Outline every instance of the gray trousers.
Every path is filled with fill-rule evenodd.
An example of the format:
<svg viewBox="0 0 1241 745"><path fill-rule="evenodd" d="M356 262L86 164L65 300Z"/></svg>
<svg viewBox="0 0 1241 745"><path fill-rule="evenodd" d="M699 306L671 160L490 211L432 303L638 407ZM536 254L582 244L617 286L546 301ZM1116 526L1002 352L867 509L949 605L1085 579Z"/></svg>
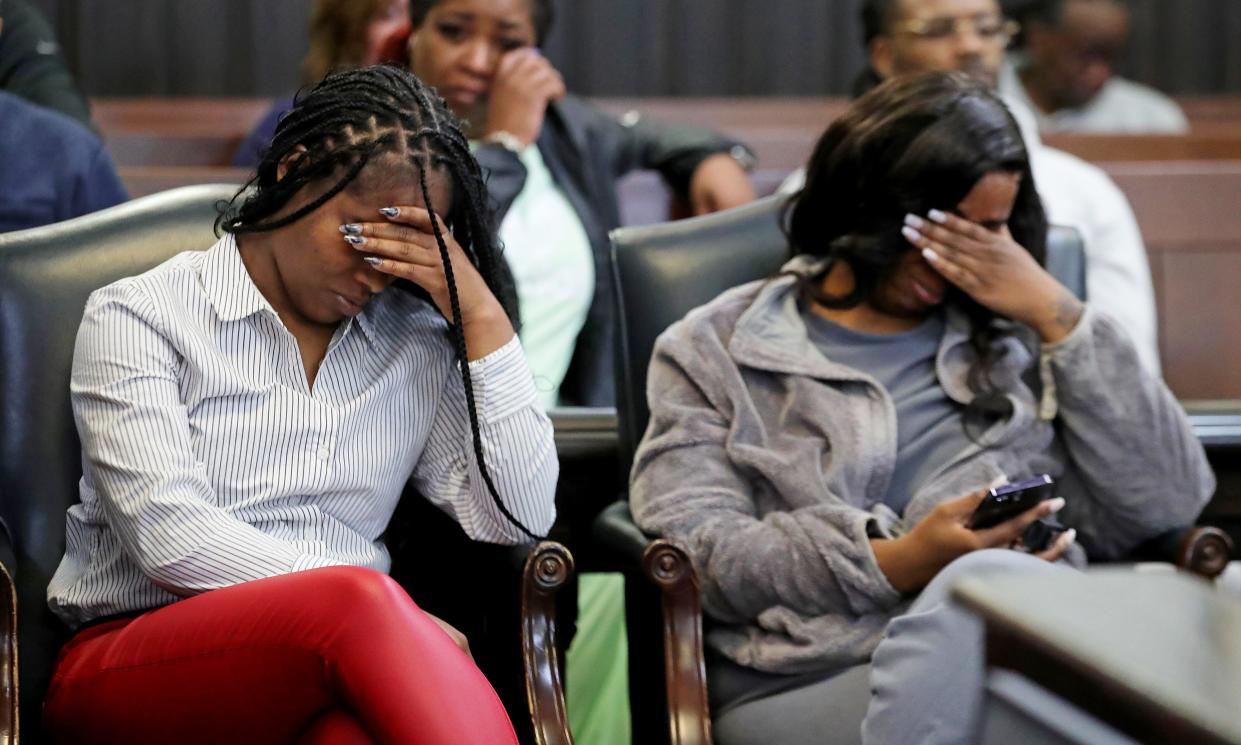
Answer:
<svg viewBox="0 0 1241 745"><path fill-rule="evenodd" d="M1006 550L983 550L964 555L941 571L904 614L893 619L867 665L860 665L805 685L739 704L722 711L714 723L715 741L721 745L921 745L970 743L976 738L983 698L984 662L983 628L979 620L949 599L952 586L963 577L994 573L1063 571L1067 569L1021 552Z"/></svg>

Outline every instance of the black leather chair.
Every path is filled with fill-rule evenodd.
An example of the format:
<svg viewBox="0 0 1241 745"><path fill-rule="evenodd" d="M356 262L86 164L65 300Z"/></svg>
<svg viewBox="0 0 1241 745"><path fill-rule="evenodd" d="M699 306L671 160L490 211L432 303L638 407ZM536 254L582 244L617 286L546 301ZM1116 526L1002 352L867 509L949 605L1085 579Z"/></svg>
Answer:
<svg viewBox="0 0 1241 745"><path fill-rule="evenodd" d="M646 395L647 367L657 336L672 323L726 289L774 273L788 258L787 242L778 224L783 197L776 195L738 209L704 217L651 226L619 229L612 233L612 276L618 319L617 387L620 467L627 474L649 417ZM711 742L702 641L702 617L698 584L688 555L676 542L643 534L633 522L625 501L610 505L595 523L595 537L627 563L626 603L630 645L630 690L635 742L705 745ZM1143 547L1143 556L1156 556L1205 576L1217 576L1226 565L1231 546L1227 536L1212 527L1174 531ZM1085 269L1081 238L1073 229L1054 227L1049 236L1047 267L1080 297L1085 297Z"/></svg>
<svg viewBox="0 0 1241 745"><path fill-rule="evenodd" d="M182 251L207 249L216 241L212 228L218 201L233 196L235 185L192 186L146 197L95 214L51 226L0 235L0 629L0 742L17 742L19 731L28 743L39 743L41 704L56 653L69 632L47 608L45 589L64 552L65 511L78 500L80 449L69 400L68 381L75 336L89 292L115 280L141 272ZM516 682L492 679L499 690L511 692L504 700L522 740L545 745L570 744L555 642L554 592L572 576L572 558L562 545L546 542L509 548L471 544L449 555L434 555L423 564L404 564L413 576L450 576L459 564L484 564L502 591L491 595L513 611L494 615L512 621L502 628L498 621L471 641L483 650L504 646L507 656L494 665L520 676ZM398 527L388 532L392 543L415 542L408 537L429 528L414 522L406 534ZM449 600L475 595L472 588L454 584L442 590ZM442 599L416 596L422 604L439 607ZM494 663L481 653L476 658L485 671Z"/></svg>

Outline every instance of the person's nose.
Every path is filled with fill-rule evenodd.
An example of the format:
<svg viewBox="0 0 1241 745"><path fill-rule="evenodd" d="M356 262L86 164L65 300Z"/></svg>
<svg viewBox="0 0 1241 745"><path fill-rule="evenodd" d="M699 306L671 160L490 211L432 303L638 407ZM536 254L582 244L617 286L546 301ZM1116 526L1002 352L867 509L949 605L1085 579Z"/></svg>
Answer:
<svg viewBox="0 0 1241 745"><path fill-rule="evenodd" d="M480 39L469 42L462 52L461 63L462 67L472 74L481 77L489 77L494 70L497 60L491 45L484 40Z"/></svg>
<svg viewBox="0 0 1241 745"><path fill-rule="evenodd" d="M371 295L377 295L383 291L395 281L395 277L391 275L379 272L367 266L361 273L358 279Z"/></svg>
<svg viewBox="0 0 1241 745"><path fill-rule="evenodd" d="M982 54L987 42L972 23L959 23L955 29L954 40L956 52L960 57L976 57Z"/></svg>

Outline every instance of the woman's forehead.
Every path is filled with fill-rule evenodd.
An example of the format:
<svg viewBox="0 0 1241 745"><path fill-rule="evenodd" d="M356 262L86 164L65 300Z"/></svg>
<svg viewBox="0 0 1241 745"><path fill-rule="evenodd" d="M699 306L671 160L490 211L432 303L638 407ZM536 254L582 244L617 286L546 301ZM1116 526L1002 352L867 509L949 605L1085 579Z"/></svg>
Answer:
<svg viewBox="0 0 1241 745"><path fill-rule="evenodd" d="M365 168L346 192L355 200L385 206L407 205L426 207L420 177L420 169L411 163L401 167ZM452 210L453 182L446 168L440 167L426 171L426 187L431 202L430 209L442 215Z"/></svg>

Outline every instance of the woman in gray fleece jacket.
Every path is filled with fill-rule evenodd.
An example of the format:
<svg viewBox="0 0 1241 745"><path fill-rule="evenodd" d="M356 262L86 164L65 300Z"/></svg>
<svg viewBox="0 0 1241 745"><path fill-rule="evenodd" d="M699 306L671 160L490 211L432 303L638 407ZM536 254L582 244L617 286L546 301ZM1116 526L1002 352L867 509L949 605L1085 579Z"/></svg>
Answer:
<svg viewBox="0 0 1241 745"><path fill-rule="evenodd" d="M668 329L656 345L649 376L650 424L636 458L630 492L635 518L644 529L680 540L694 556L708 616L709 677L719 743L969 742L981 703L982 647L978 623L947 600L949 584L963 574L984 571L1062 571L1065 561L1119 557L1148 537L1193 521L1213 490L1214 478L1179 404L1161 381L1145 373L1133 345L1114 320L1082 303L1041 267L1047 227L1017 126L1001 102L983 86L947 73L892 80L859 100L827 130L811 159L806 187L791 202L787 223L794 258L780 275L730 290ZM1057 479L1059 497L994 528L970 531L967 520L991 484L1046 473ZM1021 549L1027 525L1057 511L1070 529L1039 553Z"/></svg>

